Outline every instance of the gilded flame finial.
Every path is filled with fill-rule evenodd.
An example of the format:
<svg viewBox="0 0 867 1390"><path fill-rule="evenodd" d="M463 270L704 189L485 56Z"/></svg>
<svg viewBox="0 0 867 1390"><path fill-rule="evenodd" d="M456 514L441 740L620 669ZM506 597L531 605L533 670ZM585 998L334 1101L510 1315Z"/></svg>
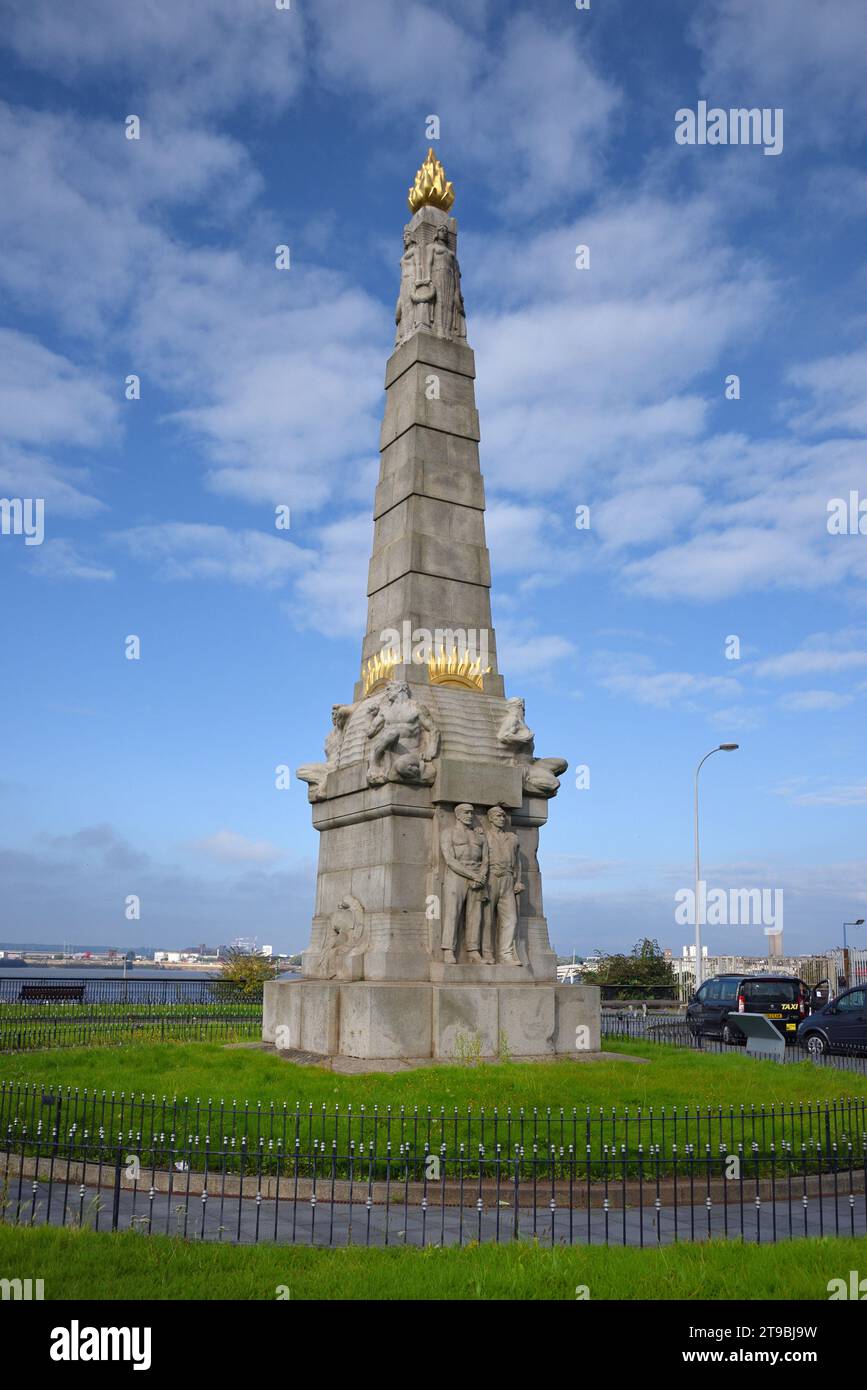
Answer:
<svg viewBox="0 0 867 1390"><path fill-rule="evenodd" d="M408 194L408 203L411 211L415 213L423 206L430 205L448 212L454 202L455 196L453 185L446 178L444 167L436 156L431 146L426 158L416 175L414 183Z"/></svg>

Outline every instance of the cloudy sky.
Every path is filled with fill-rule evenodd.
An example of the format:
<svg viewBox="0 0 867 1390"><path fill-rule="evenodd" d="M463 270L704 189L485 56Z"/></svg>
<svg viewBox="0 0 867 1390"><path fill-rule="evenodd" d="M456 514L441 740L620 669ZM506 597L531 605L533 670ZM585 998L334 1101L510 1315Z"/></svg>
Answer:
<svg viewBox="0 0 867 1390"><path fill-rule="evenodd" d="M589 790L567 773L542 840L547 913L558 950L625 949L647 932L680 953L674 896L692 875L692 774L699 757L723 739L742 745L702 771L704 868L712 886L782 888L788 950L837 945L843 920L867 915L867 535L829 535L828 501L867 493L867 139L867 9L862 0L593 0L589 12L566 0L364 0L208 0L84 1L4 0L0 131L0 497L45 498L45 542L1 535L3 759L0 763L0 939L177 945L249 934L288 950L307 944L317 846L303 784L277 791L274 768L318 759L333 701L350 699L359 659L384 365L391 347L406 189L426 150L428 117L440 117L439 153L454 184L470 342L476 353L498 647L509 694L524 694L538 752L590 767ZM784 147L677 144L675 112L698 104L782 109ZM763 950L760 927L711 931L711 950ZM124 920L126 895L141 896L141 921ZM279 504L291 506L291 531L274 529ZM274 268L278 244L291 247L291 270ZM125 639L141 637L141 660L126 660ZM590 269L576 269L576 245L590 246ZM575 528L576 506L590 507L590 529ZM128 116L140 117L140 139L126 139Z"/></svg>

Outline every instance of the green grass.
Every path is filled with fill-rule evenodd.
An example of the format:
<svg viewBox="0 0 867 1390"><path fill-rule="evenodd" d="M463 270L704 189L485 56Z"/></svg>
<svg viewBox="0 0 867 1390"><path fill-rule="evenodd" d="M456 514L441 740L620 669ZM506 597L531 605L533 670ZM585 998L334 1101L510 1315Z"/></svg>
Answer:
<svg viewBox="0 0 867 1390"><path fill-rule="evenodd" d="M867 1077L828 1068L757 1061L739 1052L711 1055L652 1043L616 1043L615 1048L649 1059L645 1066L613 1056L605 1061L437 1066L403 1073L348 1076L286 1062L271 1052L211 1043L131 1043L119 1049L91 1048L0 1057L0 1081L38 1085L35 1095L0 1098L0 1121L18 1120L32 1135L35 1121L52 1124L52 1107L43 1107L39 1085L63 1094L64 1125L75 1121L79 1132L141 1135L143 1157L151 1135L208 1136L215 1147L226 1137L280 1142L283 1154L292 1152L296 1137L307 1151L316 1139L345 1156L351 1139L382 1152L388 1139L396 1156L403 1141L421 1155L426 1141L436 1151L443 1142L454 1155L463 1141L472 1156L481 1140L489 1157L498 1142L507 1155L520 1143L530 1155L535 1140L542 1154L572 1145L576 1159L585 1158L589 1141L594 1165L604 1158L604 1145L626 1144L632 1156L641 1142L661 1144L661 1163L671 1160L671 1143L730 1148L757 1141L763 1154L786 1138L799 1153L801 1144L826 1149L829 1140L860 1145ZM839 1103L827 1118L815 1108L828 1101ZM130 1096L146 1099L130 1111Z"/></svg>
<svg viewBox="0 0 867 1390"><path fill-rule="evenodd" d="M84 1023L107 1020L165 1019L245 1017L258 1019L261 1026L262 1001L227 1000L204 1003L188 1002L176 1004L108 1002L78 1003L49 1002L41 1003L35 1001L6 1003L0 1006L0 1025L28 1023L46 1026L56 1021L64 1023Z"/></svg>
<svg viewBox="0 0 867 1390"><path fill-rule="evenodd" d="M122 1046L130 1042L195 1041L235 1041L261 1037L261 1002L224 1000L220 1002L178 1005L106 1003L85 1004L25 1003L3 1004L0 1008L0 1053L43 1051L54 1048Z"/></svg>
<svg viewBox="0 0 867 1390"><path fill-rule="evenodd" d="M236 1041L261 1037L261 1018L240 1015L224 1018L203 1015L197 1018L183 1018L64 1020L53 1019L44 1021L29 1019L0 1028L0 1055L26 1051L41 1054L56 1048L122 1047L132 1043Z"/></svg>
<svg viewBox="0 0 867 1390"><path fill-rule="evenodd" d="M340 1075L316 1067L301 1067L254 1048L227 1048L217 1043L131 1043L120 1049L86 1048L0 1056L0 1081L36 1082L168 1096L244 1098L253 1101L325 1106L361 1105L478 1108L589 1106L593 1109L666 1107L793 1104L867 1095L867 1076L804 1063L783 1066L746 1057L743 1053L699 1054L687 1048L619 1041L606 1050L648 1058L649 1066L623 1061L480 1064L472 1066L447 1065L394 1074Z"/></svg>
<svg viewBox="0 0 867 1390"><path fill-rule="evenodd" d="M540 1247L528 1244L468 1246L462 1249L315 1249L287 1246L235 1246L188 1243L168 1237L38 1228L29 1230L0 1225L0 1276L44 1279L46 1300L108 1299L161 1300L275 1300L279 1285L288 1289L291 1300L575 1300L577 1285L587 1286L591 1300L754 1300L826 1300L828 1281L867 1266L867 1238L805 1239L760 1246L732 1241L649 1249Z"/></svg>

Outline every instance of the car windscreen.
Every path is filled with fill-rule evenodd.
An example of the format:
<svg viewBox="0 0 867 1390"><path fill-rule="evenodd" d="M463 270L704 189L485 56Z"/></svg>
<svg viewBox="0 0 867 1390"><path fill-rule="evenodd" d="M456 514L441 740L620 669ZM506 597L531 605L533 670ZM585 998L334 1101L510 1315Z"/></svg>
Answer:
<svg viewBox="0 0 867 1390"><path fill-rule="evenodd" d="M797 1003L800 991L798 982L787 980L747 980L742 983L741 992L744 996L748 1011L750 1006L759 1007L782 1003Z"/></svg>

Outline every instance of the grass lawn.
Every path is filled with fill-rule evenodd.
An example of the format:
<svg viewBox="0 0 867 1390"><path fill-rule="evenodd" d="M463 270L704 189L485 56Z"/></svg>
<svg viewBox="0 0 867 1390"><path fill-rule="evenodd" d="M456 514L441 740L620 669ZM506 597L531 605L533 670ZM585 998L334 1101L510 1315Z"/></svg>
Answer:
<svg viewBox="0 0 867 1390"><path fill-rule="evenodd" d="M759 1246L732 1241L651 1249L539 1247L527 1244L469 1246L462 1249L315 1249L287 1246L238 1246L188 1243L167 1237L37 1228L30 1230L0 1225L0 1275L44 1280L46 1300L106 1299L163 1300L275 1300L278 1286L286 1286L291 1299L366 1300L575 1300L577 1285L588 1286L590 1300L750 1299L827 1300L827 1281L867 1267L867 1239L809 1239Z"/></svg>
<svg viewBox="0 0 867 1390"><path fill-rule="evenodd" d="M444 1065L394 1074L340 1075L314 1067L298 1066L255 1048L231 1048L218 1043L131 1043L115 1048L88 1047L71 1050L0 1055L0 1082L29 1082L149 1095L196 1097L320 1107L373 1106L492 1109L589 1106L594 1110L689 1107L793 1104L867 1096L867 1076L806 1063L787 1065L752 1060L739 1050L726 1054L699 1054L689 1049L617 1040L608 1050L648 1058L650 1065L621 1061Z"/></svg>

